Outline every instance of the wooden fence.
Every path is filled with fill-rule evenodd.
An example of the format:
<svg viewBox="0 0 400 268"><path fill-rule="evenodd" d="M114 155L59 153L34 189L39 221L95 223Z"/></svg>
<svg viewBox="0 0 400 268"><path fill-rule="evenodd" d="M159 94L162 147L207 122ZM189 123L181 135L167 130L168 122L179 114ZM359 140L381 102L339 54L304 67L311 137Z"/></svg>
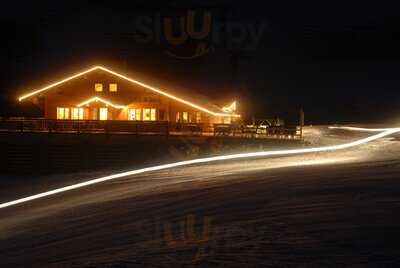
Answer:
<svg viewBox="0 0 400 268"><path fill-rule="evenodd" d="M298 127L287 128L281 127L275 127L261 128L257 126L249 126L242 124L216 124L186 123L179 123L164 121L127 121L117 120L111 121L89 120L63 120L41 119L0 119L0 131L19 132L42 132L83 133L115 133L141 135L189 135L210 136L233 137L260 138L297 139L301 139L301 129Z"/></svg>

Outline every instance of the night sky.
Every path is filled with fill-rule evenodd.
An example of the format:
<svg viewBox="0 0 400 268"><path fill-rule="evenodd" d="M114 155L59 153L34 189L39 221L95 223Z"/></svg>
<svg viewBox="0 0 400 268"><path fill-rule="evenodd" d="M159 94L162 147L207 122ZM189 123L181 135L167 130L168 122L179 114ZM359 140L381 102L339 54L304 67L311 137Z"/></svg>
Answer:
<svg viewBox="0 0 400 268"><path fill-rule="evenodd" d="M121 5L116 1L21 1L3 2L0 15L1 43L0 117L34 113L27 106L21 107L16 101L17 94L39 87L64 76L97 64L105 65L167 89L176 88L194 91L226 104L235 98L247 117L263 118L278 115L289 121L297 119L297 111L303 106L307 124L369 122L400 122L400 6L386 1L199 1L165 1L161 5L154 1L132 1ZM211 31L204 37L187 36L184 42L173 44L166 37L163 31L165 17L171 19L175 36L179 35L179 17L186 18L191 10L196 18L194 28L198 30L203 26L203 14L211 14Z"/></svg>

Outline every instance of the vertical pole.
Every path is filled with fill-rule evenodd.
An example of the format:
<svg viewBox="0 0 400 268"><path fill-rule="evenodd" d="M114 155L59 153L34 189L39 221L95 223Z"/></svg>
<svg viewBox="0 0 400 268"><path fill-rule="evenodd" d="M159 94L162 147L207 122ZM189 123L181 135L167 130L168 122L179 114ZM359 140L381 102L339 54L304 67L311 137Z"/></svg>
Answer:
<svg viewBox="0 0 400 268"><path fill-rule="evenodd" d="M304 120L304 111L302 107L300 110L300 136L301 140L303 138L303 134Z"/></svg>

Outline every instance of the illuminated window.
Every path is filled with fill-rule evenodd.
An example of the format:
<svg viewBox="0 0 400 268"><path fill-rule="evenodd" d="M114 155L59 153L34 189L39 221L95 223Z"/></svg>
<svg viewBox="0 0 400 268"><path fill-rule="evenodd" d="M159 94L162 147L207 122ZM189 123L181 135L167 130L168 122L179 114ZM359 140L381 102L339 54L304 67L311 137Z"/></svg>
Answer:
<svg viewBox="0 0 400 268"><path fill-rule="evenodd" d="M64 108L64 119L70 119L70 109L68 108Z"/></svg>
<svg viewBox="0 0 400 268"><path fill-rule="evenodd" d="M112 92L117 92L117 84L116 83L112 83L110 84L109 85L109 91Z"/></svg>
<svg viewBox="0 0 400 268"><path fill-rule="evenodd" d="M108 118L108 109L103 107L99 109L99 119L102 120L107 120Z"/></svg>
<svg viewBox="0 0 400 268"><path fill-rule="evenodd" d="M57 107L57 119L70 119L70 109L68 108L61 107Z"/></svg>
<svg viewBox="0 0 400 268"><path fill-rule="evenodd" d="M148 121L155 121L156 119L156 109L154 108L144 108L143 111L143 120Z"/></svg>
<svg viewBox="0 0 400 268"><path fill-rule="evenodd" d="M83 120L84 110L83 108L72 108L72 114L71 119L76 120Z"/></svg>
<svg viewBox="0 0 400 268"><path fill-rule="evenodd" d="M128 120L141 120L141 109L129 109L128 112Z"/></svg>
<svg viewBox="0 0 400 268"><path fill-rule="evenodd" d="M180 122L187 123L191 121L192 120L191 115L187 112L177 112L176 117L176 122Z"/></svg>
<svg viewBox="0 0 400 268"><path fill-rule="evenodd" d="M224 117L222 120L224 124L231 124L231 118L229 117Z"/></svg>
<svg viewBox="0 0 400 268"><path fill-rule="evenodd" d="M128 120L137 120L136 117L136 109L129 109L128 112Z"/></svg>
<svg viewBox="0 0 400 268"><path fill-rule="evenodd" d="M60 107L57 107L57 119L64 119L64 108Z"/></svg>
<svg viewBox="0 0 400 268"><path fill-rule="evenodd" d="M71 119L75 119L73 120L79 119L79 112L78 108L72 108L72 115Z"/></svg>
<svg viewBox="0 0 400 268"><path fill-rule="evenodd" d="M154 121L156 120L156 109L152 108L151 111L151 120Z"/></svg>
<svg viewBox="0 0 400 268"><path fill-rule="evenodd" d="M98 92L102 92L103 90L103 85L100 83L95 83L95 91Z"/></svg>
<svg viewBox="0 0 400 268"><path fill-rule="evenodd" d="M143 111L143 120L151 120L151 109L149 108L144 108Z"/></svg>
<svg viewBox="0 0 400 268"><path fill-rule="evenodd" d="M201 121L201 113L200 112L196 112L196 123L200 123Z"/></svg>
<svg viewBox="0 0 400 268"><path fill-rule="evenodd" d="M184 123L188 122L188 112L182 112L182 122L186 122Z"/></svg>
<svg viewBox="0 0 400 268"><path fill-rule="evenodd" d="M142 120L142 115L141 117L142 112L141 114L142 110L140 109L136 109L136 120Z"/></svg>

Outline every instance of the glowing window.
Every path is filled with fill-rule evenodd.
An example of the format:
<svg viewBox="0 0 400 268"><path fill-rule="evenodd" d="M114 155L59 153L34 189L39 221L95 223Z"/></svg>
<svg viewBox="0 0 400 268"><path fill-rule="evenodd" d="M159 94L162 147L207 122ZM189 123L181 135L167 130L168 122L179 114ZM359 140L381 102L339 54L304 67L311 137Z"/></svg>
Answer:
<svg viewBox="0 0 400 268"><path fill-rule="evenodd" d="M70 119L70 109L68 108L64 108L64 119Z"/></svg>
<svg viewBox="0 0 400 268"><path fill-rule="evenodd" d="M83 120L84 118L84 108L79 108L79 120Z"/></svg>
<svg viewBox="0 0 400 268"><path fill-rule="evenodd" d="M137 119L135 120L142 120L142 115L141 117L142 112L141 114L142 110L140 109L136 109L136 117Z"/></svg>
<svg viewBox="0 0 400 268"><path fill-rule="evenodd" d="M76 120L83 120L84 110L83 108L72 108L72 114L71 119Z"/></svg>
<svg viewBox="0 0 400 268"><path fill-rule="evenodd" d="M136 109L129 109L128 112L128 120L137 120L136 117Z"/></svg>
<svg viewBox="0 0 400 268"><path fill-rule="evenodd" d="M108 109L103 107L99 109L99 119L102 120L107 120L108 118Z"/></svg>
<svg viewBox="0 0 400 268"><path fill-rule="evenodd" d="M156 119L156 109L154 108L144 108L143 111L143 120L148 121L155 121Z"/></svg>
<svg viewBox="0 0 400 268"><path fill-rule="evenodd" d="M100 83L95 83L95 91L98 92L102 92L103 90L103 85Z"/></svg>
<svg viewBox="0 0 400 268"><path fill-rule="evenodd" d="M156 109L152 108L151 111L151 120L154 121L156 120Z"/></svg>
<svg viewBox="0 0 400 268"><path fill-rule="evenodd" d="M141 109L129 109L128 112L128 120L141 120Z"/></svg>
<svg viewBox="0 0 400 268"><path fill-rule="evenodd" d="M57 107L57 119L64 119L64 108L60 107Z"/></svg>
<svg viewBox="0 0 400 268"><path fill-rule="evenodd" d="M188 122L188 112L182 112L182 121L184 122Z"/></svg>
<svg viewBox="0 0 400 268"><path fill-rule="evenodd" d="M201 122L201 113L200 112L196 112L196 122L199 123Z"/></svg>
<svg viewBox="0 0 400 268"><path fill-rule="evenodd" d="M71 119L75 119L73 120L78 119L79 119L79 112L78 108L72 108L72 115Z"/></svg>
<svg viewBox="0 0 400 268"><path fill-rule="evenodd" d="M151 109L149 108L144 108L143 111L143 120L147 121L150 120L151 120Z"/></svg>
<svg viewBox="0 0 400 268"><path fill-rule="evenodd" d="M115 83L110 83L109 86L109 91L112 92L117 92L117 84Z"/></svg>
<svg viewBox="0 0 400 268"><path fill-rule="evenodd" d="M223 118L222 119L223 123L226 124L231 124L231 118L229 117L225 117Z"/></svg>
<svg viewBox="0 0 400 268"><path fill-rule="evenodd" d="M176 114L176 122L180 122L180 114L178 111Z"/></svg>

